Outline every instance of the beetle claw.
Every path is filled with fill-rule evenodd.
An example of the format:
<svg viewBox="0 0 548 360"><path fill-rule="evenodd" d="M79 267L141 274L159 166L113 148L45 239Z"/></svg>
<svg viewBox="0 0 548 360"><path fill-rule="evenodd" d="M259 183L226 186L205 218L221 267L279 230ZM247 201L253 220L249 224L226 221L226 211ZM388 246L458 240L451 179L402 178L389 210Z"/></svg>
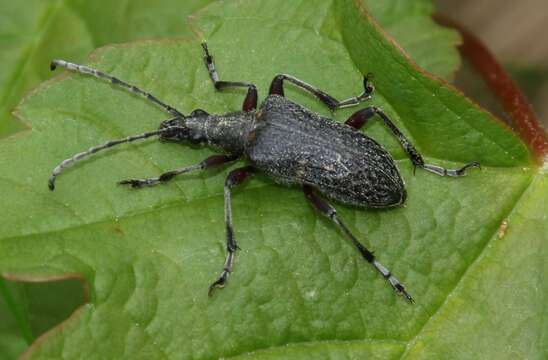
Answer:
<svg viewBox="0 0 548 360"><path fill-rule="evenodd" d="M224 270L223 271L219 278L209 286L208 292L208 296L212 297L213 291L217 288L224 288L225 285L229 274L230 274L228 271Z"/></svg>
<svg viewBox="0 0 548 360"><path fill-rule="evenodd" d="M457 176L461 176L465 175L465 172L467 169L476 167L480 169L481 169L480 163L478 161L474 161L465 165L461 168L457 170L455 170L455 172Z"/></svg>
<svg viewBox="0 0 548 360"><path fill-rule="evenodd" d="M404 296L409 303L414 304L415 304L415 300L412 298L410 294L405 291L405 289L403 289L400 293Z"/></svg>
<svg viewBox="0 0 548 360"><path fill-rule="evenodd" d="M404 297L409 303L414 304L415 302L411 295L405 290L405 286L398 281L397 279L392 276L389 276L388 280L389 282L396 291L396 292Z"/></svg>

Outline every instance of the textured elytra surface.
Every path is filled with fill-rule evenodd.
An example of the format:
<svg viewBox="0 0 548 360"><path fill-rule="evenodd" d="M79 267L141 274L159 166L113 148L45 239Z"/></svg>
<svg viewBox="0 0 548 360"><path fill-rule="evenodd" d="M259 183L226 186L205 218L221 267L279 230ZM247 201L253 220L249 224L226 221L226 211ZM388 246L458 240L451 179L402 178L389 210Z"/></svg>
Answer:
<svg viewBox="0 0 548 360"><path fill-rule="evenodd" d="M352 128L338 124L333 119L320 116L282 96L273 95L268 97L260 106L254 129L245 151L246 158L258 169L278 182L295 185L310 184L325 196L348 205L385 208L401 203L405 195L404 185L390 155L377 142Z"/></svg>
<svg viewBox="0 0 548 360"><path fill-rule="evenodd" d="M486 356L499 354L510 347L516 355L542 354L544 341L533 344L524 340L538 337L543 327L542 319L526 321L508 311L508 306L529 319L542 308L545 292L538 267L546 231L542 199L546 193L543 173L530 167L522 145L483 114L438 84L446 110L434 96L423 96L433 82L408 67L393 69L404 62L349 5L339 4L348 26L362 26L368 31L346 39L346 46L300 26L289 27L287 33L275 33L278 22L257 17L255 31L249 34L240 19L229 19L213 34L206 33L223 78L255 81L263 95L274 72L290 72L343 98L360 90L360 72L371 71L377 73L375 104L382 106L431 161L453 167L455 160L479 160L488 165L462 180L444 179L419 171L415 176L393 140L378 123L366 128L395 155L409 190L408 206L392 211L359 211L339 206L340 215L412 291L419 303L413 307L400 300L326 221L317 218L299 191L276 186L260 177L234 195L236 234L243 250L238 255L235 273L227 287L210 300L205 293L223 261L222 186L224 172L190 175L166 186L138 191L118 188L113 183L123 178L147 176L202 160L210 151L148 142L106 153L76 167L60 177L56 193L47 192L46 177L58 160L97 142L156 127L165 115L137 99L94 79L71 76L45 85L22 105L19 113L33 125L32 133L6 140L0 145L3 195L6 201L0 245L0 271L38 276L74 272L83 274L92 287L91 302L63 327L63 332L55 331L34 350L35 357L180 357L213 358L257 351L245 357L312 357L322 351L332 358L375 356L380 358L413 357L442 357L447 354L467 355L462 344L475 344ZM145 88L186 112L196 107L218 112L238 109L243 95L239 93L215 94L203 68L198 42L152 42L104 50L96 54L91 64ZM404 90L414 88L408 83L426 84L416 97L399 98L385 78L390 73ZM289 89L287 95L325 114L325 110L309 98ZM497 240L499 224L506 217L510 225L502 241ZM355 56L353 49L368 48L370 57ZM329 67L314 58L333 59ZM307 46L286 46L298 39ZM343 120L349 112L341 112L336 119ZM13 159L33 159L29 164ZM494 309L486 317L484 308Z"/></svg>

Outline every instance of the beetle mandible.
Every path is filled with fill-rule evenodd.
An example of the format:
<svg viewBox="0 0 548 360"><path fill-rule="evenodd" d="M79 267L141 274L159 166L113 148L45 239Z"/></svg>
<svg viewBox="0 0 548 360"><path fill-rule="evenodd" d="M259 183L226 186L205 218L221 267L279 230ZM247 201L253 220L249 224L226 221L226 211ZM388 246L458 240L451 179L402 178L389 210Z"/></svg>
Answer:
<svg viewBox="0 0 548 360"><path fill-rule="evenodd" d="M257 109L258 95L256 86L248 82L221 81L206 42L202 42L204 61L216 91L231 88L248 88L241 111L216 115L197 108L187 116L148 93L115 77L92 68L60 60L53 60L50 67L52 71L58 66L74 71L104 79L131 92L142 96L167 111L173 117L162 122L159 129L92 147L63 161L53 170L48 183L50 189L54 190L56 177L66 168L89 155L116 145L156 136L162 141L208 145L224 152L210 157L197 164L165 172L158 177L124 180L118 183L138 188L164 183L181 174L195 170L216 167L244 158L249 165L232 170L226 178L224 189L226 240L226 258L220 276L209 287L209 295L216 288L224 287L233 269L237 246L232 224L231 189L247 180L255 173L262 172L279 183L302 186L306 198L315 209L333 222L358 250L366 261L373 265L395 290L410 302L415 302L403 285L376 259L375 255L354 236L338 215L334 207L318 193L333 200L358 207L387 208L401 206L407 198L404 183L391 155L377 142L358 130L376 114L397 138L413 165L441 176L464 176L466 168L479 167L478 161L471 162L458 169L449 169L425 163L420 153L379 107L371 106L357 111L342 124L313 112L284 97L284 81L288 82L313 95L332 110L353 106L370 99L374 90L369 74L363 77L364 90L360 95L339 101L323 91L291 75L279 74L272 80L268 96Z"/></svg>

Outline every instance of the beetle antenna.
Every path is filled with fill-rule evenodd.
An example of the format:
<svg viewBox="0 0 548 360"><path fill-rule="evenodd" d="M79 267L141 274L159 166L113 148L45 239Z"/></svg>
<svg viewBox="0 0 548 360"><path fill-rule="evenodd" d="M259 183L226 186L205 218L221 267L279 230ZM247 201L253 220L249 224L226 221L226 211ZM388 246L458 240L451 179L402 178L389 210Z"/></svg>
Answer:
<svg viewBox="0 0 548 360"><path fill-rule="evenodd" d="M50 68L53 72L58 66L65 68L70 71L73 71L88 75L91 75L104 80L110 81L113 85L121 87L130 92L141 96L159 106L172 115L181 117L184 115L176 109L160 100L151 94L133 85L127 83L113 76L90 67L68 62L60 59L55 59L50 63Z"/></svg>
<svg viewBox="0 0 548 360"><path fill-rule="evenodd" d="M127 143L142 139L145 139L153 136L160 135L174 129L176 127L167 127L159 130L147 132L140 134L126 137L126 138L116 140L112 140L100 145L92 147L87 150L83 152L78 153L71 157L63 161L53 169L52 173L49 178L48 183L49 189L53 191L55 188L55 181L57 176L66 168L71 166L84 158L103 150L123 143Z"/></svg>

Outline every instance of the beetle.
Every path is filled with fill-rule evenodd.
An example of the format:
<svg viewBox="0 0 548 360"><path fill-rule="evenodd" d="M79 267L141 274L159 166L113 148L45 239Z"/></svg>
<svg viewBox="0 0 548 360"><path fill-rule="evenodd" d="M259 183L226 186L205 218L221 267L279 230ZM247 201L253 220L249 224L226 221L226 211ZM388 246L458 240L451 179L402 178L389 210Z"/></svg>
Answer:
<svg viewBox="0 0 548 360"><path fill-rule="evenodd" d="M311 111L284 97L284 82L288 82L313 95L331 110L354 106L370 99L374 90L370 74L363 77L363 92L359 95L340 101L314 86L288 74L277 74L271 82L269 94L258 108L258 90L252 83L220 80L215 64L205 41L202 46L205 65L215 89L220 91L230 88L247 88L241 111L215 115L198 108L186 115L152 95L115 77L92 68L60 60L52 60L50 67L53 72L58 66L109 81L113 84L145 98L163 109L173 117L160 123L159 129L92 147L63 161L53 170L48 182L49 190L54 190L56 177L66 168L88 156L113 146L155 136L166 142L201 144L221 150L222 154L212 155L197 164L165 172L157 177L123 180L118 183L137 189L167 182L176 176L196 170L218 167L244 157L248 165L232 170L226 178L224 186L224 218L226 230L226 258L220 275L209 287L209 295L217 288L224 287L232 271L238 246L234 236L232 221L231 190L260 171L279 183L301 186L306 198L313 208L333 222L359 251L363 258L379 272L397 292L410 302L415 302L402 283L395 278L389 270L378 261L373 253L355 237L337 214L336 210L326 198L345 204L365 208L389 208L401 206L407 198L404 183L392 156L378 143L358 130L376 114L397 138L413 165L441 176L461 177L467 168L480 167L477 161L470 162L459 169L449 169L425 163L420 153L379 107L371 106L358 110L342 124Z"/></svg>

